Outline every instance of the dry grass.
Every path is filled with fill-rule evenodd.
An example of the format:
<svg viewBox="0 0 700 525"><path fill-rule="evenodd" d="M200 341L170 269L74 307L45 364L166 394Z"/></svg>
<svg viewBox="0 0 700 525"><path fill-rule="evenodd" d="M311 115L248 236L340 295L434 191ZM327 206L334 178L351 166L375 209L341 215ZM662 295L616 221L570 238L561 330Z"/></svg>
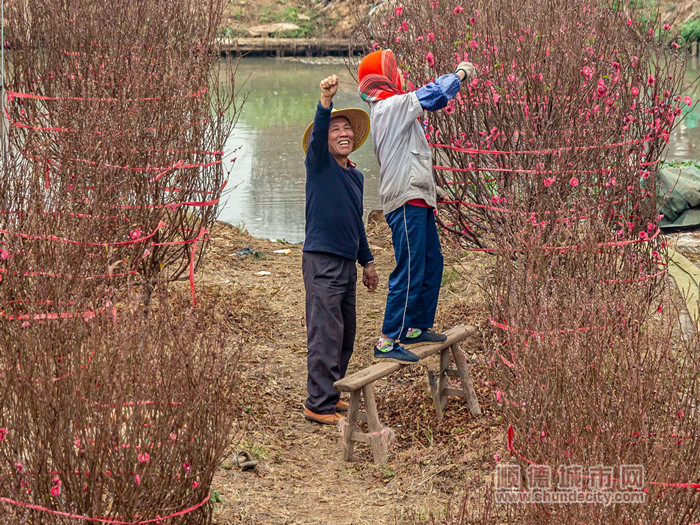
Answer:
<svg viewBox="0 0 700 525"><path fill-rule="evenodd" d="M464 482L477 474L485 480L495 466L494 453L504 454L505 442L500 417L492 408L484 378L485 359L478 340L465 347L484 414L475 420L460 401L450 401L443 422L438 425L427 385L426 369L438 367L435 359L404 370L376 383L378 405L381 421L397 432L388 465L374 466L368 447L356 446L356 460L350 464L342 461L338 430L306 422L301 414L306 393L306 359L303 282L301 276L301 246L280 244L254 238L222 223L214 229L212 244L199 288L218 298L241 295L242 325L251 342L245 346L241 359L247 373L242 396L241 439L229 456L228 466L236 450L247 449L261 462L255 471L243 472L236 468L220 468L212 485L224 501L215 506L215 523L381 524L426 519L431 512L442 513L449 499L458 499ZM446 245L445 282L438 311L437 328L446 329L457 323L476 323L485 307L478 283L484 277L480 257L466 256ZM394 264L389 230L384 222L367 231L381 279L377 293L358 288L358 330L355 352L350 364L350 372L372 363L370 352L382 323L388 276ZM248 246L261 255L238 258L234 252ZM288 247L292 253L283 256L271 252ZM270 276L255 276L258 271L270 271Z"/></svg>

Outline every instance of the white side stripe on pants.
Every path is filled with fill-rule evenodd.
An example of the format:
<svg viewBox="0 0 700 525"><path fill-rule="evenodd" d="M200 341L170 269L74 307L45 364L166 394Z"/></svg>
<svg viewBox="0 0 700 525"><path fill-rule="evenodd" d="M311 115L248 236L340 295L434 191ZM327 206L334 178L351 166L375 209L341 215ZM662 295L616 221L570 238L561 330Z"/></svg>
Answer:
<svg viewBox="0 0 700 525"><path fill-rule="evenodd" d="M410 266L411 264L410 245L408 237L407 223L406 218L406 204L404 204L403 209L404 223L406 240L408 251L408 281L407 285L406 298L403 315L401 329L399 335L399 339L404 330L406 313L409 295L410 287L411 270Z"/></svg>

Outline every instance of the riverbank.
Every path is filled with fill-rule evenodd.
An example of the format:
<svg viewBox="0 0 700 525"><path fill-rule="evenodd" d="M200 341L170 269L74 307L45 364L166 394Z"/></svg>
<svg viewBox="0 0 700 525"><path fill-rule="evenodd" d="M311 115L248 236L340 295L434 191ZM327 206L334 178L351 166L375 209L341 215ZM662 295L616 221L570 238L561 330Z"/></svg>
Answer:
<svg viewBox="0 0 700 525"><path fill-rule="evenodd" d="M222 39L222 52L226 54L238 54L253 57L285 57L289 56L306 57L346 56L352 53L356 53L360 51L352 48L352 40L335 38L276 38L263 37L259 38L252 38Z"/></svg>
<svg viewBox="0 0 700 525"><path fill-rule="evenodd" d="M505 431L491 402L483 373L486 363L479 340L465 346L483 413L477 420L470 416L467 404L453 400L448 404L443 422L437 423L425 371L439 367L436 358L403 370L375 384L382 421L397 433L388 465L373 465L368 446L356 446L356 462L342 462L338 429L307 422L302 415L306 382L306 357L303 284L301 276L301 246L253 238L240 229L220 222L215 228L206 264L197 281L198 298L203 309L223 300L237 305L231 322L240 327L242 348L241 366L244 372L243 397L240 401L239 439L216 474L211 493L216 493L215 524L387 524L411 522L409 516L425 519L430 512L442 513L448 500L459 503L460 489L468 478L489 478L495 468L494 453L505 455ZM483 297L477 283L483 278L484 255L466 254L450 246L444 246L446 262L437 321L438 330L485 319ZM357 302L358 332L350 372L372 363L370 353L382 323L388 276L394 263L389 229L383 221L367 230L380 278L379 290L370 294L359 284ZM259 463L255 470L244 472L231 464L237 450L248 450ZM253 254L239 258L235 252L248 247Z"/></svg>
<svg viewBox="0 0 700 525"><path fill-rule="evenodd" d="M322 56L325 44L331 54L347 54L349 45L345 44L338 50L333 42L339 40L350 43L358 39L364 26L368 23L368 15L373 7L380 6L383 0L232 0L225 7L220 36L231 40L240 39L241 51L261 56ZM668 33L669 41L678 39L681 34L686 38L700 40L700 8L695 0L655 0L647 3L659 8L659 27L668 23L670 29ZM317 43L300 43L296 50L286 39L316 41ZM247 42L259 39L260 43Z"/></svg>

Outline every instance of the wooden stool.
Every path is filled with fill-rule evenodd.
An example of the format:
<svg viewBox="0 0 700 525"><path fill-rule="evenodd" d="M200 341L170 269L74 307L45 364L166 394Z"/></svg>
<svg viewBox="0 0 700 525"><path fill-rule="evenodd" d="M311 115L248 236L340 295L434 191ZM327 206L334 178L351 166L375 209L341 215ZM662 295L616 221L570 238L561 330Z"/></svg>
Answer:
<svg viewBox="0 0 700 525"><path fill-rule="evenodd" d="M349 375L333 384L338 391L351 393L350 404L346 418L346 427L342 432L343 448L343 460L352 461L355 441L371 444L375 464L387 463L390 430L382 425L379 419L373 385L374 381L383 378L408 365L392 362L380 362ZM428 371L430 386L439 422L443 417L443 411L450 395L466 399L472 415L477 416L482 413L474 389L467 362L459 343L475 332L473 327L458 326L446 331L447 338L445 342L425 344L411 347L411 351L423 359L440 351L440 368L437 378L432 371ZM449 377L459 377L461 381L461 390L449 386ZM359 421L367 421L369 432L361 432L355 423ZM366 412L360 411L360 404L363 399ZM451 356L457 369L450 369Z"/></svg>

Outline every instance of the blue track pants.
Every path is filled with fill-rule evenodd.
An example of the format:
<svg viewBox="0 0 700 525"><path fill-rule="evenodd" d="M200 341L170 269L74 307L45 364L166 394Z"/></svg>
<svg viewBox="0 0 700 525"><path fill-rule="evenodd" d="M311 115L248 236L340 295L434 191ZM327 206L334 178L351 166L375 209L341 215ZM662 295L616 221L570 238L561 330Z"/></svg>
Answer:
<svg viewBox="0 0 700 525"><path fill-rule="evenodd" d="M392 232L392 238L396 262L396 267L389 277L389 289L382 332L387 336L397 339L404 337L408 328L428 329L433 327L443 270L443 259L433 209L406 204L385 216Z"/></svg>

